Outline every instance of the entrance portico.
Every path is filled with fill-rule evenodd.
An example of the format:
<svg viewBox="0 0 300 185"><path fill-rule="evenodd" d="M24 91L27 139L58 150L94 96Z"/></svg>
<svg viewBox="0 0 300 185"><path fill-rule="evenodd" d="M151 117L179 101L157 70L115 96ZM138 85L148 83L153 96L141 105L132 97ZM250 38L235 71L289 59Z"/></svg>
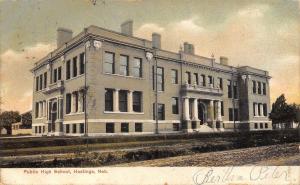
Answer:
<svg viewBox="0 0 300 185"><path fill-rule="evenodd" d="M183 119L186 125L184 129L188 132L191 132L195 130L200 131L201 131L201 125L204 126L204 125L209 127L214 131L218 131L223 129L222 119L221 112L221 100L215 99L205 99L194 97L190 97L187 96L183 97L183 110L184 114Z"/></svg>

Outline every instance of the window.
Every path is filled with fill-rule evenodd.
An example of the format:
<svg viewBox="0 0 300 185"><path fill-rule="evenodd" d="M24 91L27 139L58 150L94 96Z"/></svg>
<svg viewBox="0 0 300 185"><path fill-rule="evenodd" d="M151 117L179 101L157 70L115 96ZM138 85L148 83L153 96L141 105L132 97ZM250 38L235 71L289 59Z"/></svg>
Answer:
<svg viewBox="0 0 300 185"><path fill-rule="evenodd" d="M219 77L218 80L218 85L219 89L223 89L223 79Z"/></svg>
<svg viewBox="0 0 300 185"><path fill-rule="evenodd" d="M233 121L233 109L231 108L229 108L229 121Z"/></svg>
<svg viewBox="0 0 300 185"><path fill-rule="evenodd" d="M196 129L196 124L197 126L196 121L192 121L191 126L192 129Z"/></svg>
<svg viewBox="0 0 300 185"><path fill-rule="evenodd" d="M142 123L135 123L135 132L142 132Z"/></svg>
<svg viewBox="0 0 300 185"><path fill-rule="evenodd" d="M130 75L129 74L129 67L128 60L128 56L122 55L120 57L120 74L126 76Z"/></svg>
<svg viewBox="0 0 300 185"><path fill-rule="evenodd" d="M254 93L255 95L257 87L256 86L256 81L252 81L253 94Z"/></svg>
<svg viewBox="0 0 300 185"><path fill-rule="evenodd" d="M72 128L73 126L72 131L73 133L77 133L77 125L76 124L72 124Z"/></svg>
<svg viewBox="0 0 300 185"><path fill-rule="evenodd" d="M210 87L213 87L213 77L212 76L208 76L208 82Z"/></svg>
<svg viewBox="0 0 300 185"><path fill-rule="evenodd" d="M260 129L263 129L263 123L260 123Z"/></svg>
<svg viewBox="0 0 300 185"><path fill-rule="evenodd" d="M259 104L261 103L257 104L258 108L258 115L261 116L262 116L261 113L261 104Z"/></svg>
<svg viewBox="0 0 300 185"><path fill-rule="evenodd" d="M71 70L71 62L69 59L66 63L66 79L70 79L71 75L71 72L70 74Z"/></svg>
<svg viewBox="0 0 300 185"><path fill-rule="evenodd" d="M221 101L221 116L224 116L224 103L225 102Z"/></svg>
<svg viewBox="0 0 300 185"><path fill-rule="evenodd" d="M80 123L80 133L84 133L84 123Z"/></svg>
<svg viewBox="0 0 300 185"><path fill-rule="evenodd" d="M68 124L66 124L66 133L70 133L70 125Z"/></svg>
<svg viewBox="0 0 300 185"><path fill-rule="evenodd" d="M238 109L229 108L229 121L238 121L239 119L239 114Z"/></svg>
<svg viewBox="0 0 300 185"><path fill-rule="evenodd" d="M35 118L38 118L39 114L39 104L40 103L36 102L35 107Z"/></svg>
<svg viewBox="0 0 300 185"><path fill-rule="evenodd" d="M195 84L198 85L199 85L198 77L198 73L194 73Z"/></svg>
<svg viewBox="0 0 300 185"><path fill-rule="evenodd" d="M158 89L156 90L160 91L164 91L164 69L161 67L157 67L157 87Z"/></svg>
<svg viewBox="0 0 300 185"><path fill-rule="evenodd" d="M71 94L69 93L67 94L66 95L66 114L69 114L71 111Z"/></svg>
<svg viewBox="0 0 300 185"><path fill-rule="evenodd" d="M263 116L267 116L267 104L263 104Z"/></svg>
<svg viewBox="0 0 300 185"><path fill-rule="evenodd" d="M114 133L115 131L114 127L114 123L106 123L106 133Z"/></svg>
<svg viewBox="0 0 300 185"><path fill-rule="evenodd" d="M121 123L121 132L125 133L123 132L129 132L129 123Z"/></svg>
<svg viewBox="0 0 300 185"><path fill-rule="evenodd" d="M257 104L255 103L253 103L253 115L256 116L257 116L256 113L256 108Z"/></svg>
<svg viewBox="0 0 300 185"><path fill-rule="evenodd" d="M158 120L164 120L165 118L165 114L164 113L165 111L164 104L158 104Z"/></svg>
<svg viewBox="0 0 300 185"><path fill-rule="evenodd" d="M40 82L39 80L39 90L42 90L43 88L43 75L41 74L39 78Z"/></svg>
<svg viewBox="0 0 300 185"><path fill-rule="evenodd" d="M107 73L113 74L115 73L115 69L114 65L115 61L113 60L115 60L114 53L106 52L105 51L104 66L104 72Z"/></svg>
<svg viewBox="0 0 300 185"><path fill-rule="evenodd" d="M73 111L78 112L78 104L79 106L78 102L79 98L78 93L78 91L77 91L73 92L73 93L75 97L75 110Z"/></svg>
<svg viewBox="0 0 300 185"><path fill-rule="evenodd" d="M119 108L120 112L127 112L127 91L123 90L120 90L119 93Z"/></svg>
<svg viewBox="0 0 300 185"><path fill-rule="evenodd" d="M132 71L133 74L131 74L135 77L142 77L142 59L140 58L134 58L133 62Z"/></svg>
<svg viewBox="0 0 300 185"><path fill-rule="evenodd" d="M173 123L173 131L179 131L179 123Z"/></svg>
<svg viewBox="0 0 300 185"><path fill-rule="evenodd" d="M206 86L206 79L205 75L201 75L200 82L201 87L202 86Z"/></svg>
<svg viewBox="0 0 300 185"><path fill-rule="evenodd" d="M190 72L186 72L185 75L185 79L187 84L191 84L191 76Z"/></svg>
<svg viewBox="0 0 300 185"><path fill-rule="evenodd" d="M84 62L85 57L85 53L81 53L79 57L80 63L80 73L79 71L80 75L83 74L84 74L85 68L85 60Z"/></svg>
<svg viewBox="0 0 300 185"><path fill-rule="evenodd" d="M237 84L237 82L233 82L233 93L234 99L237 99L238 97Z"/></svg>
<svg viewBox="0 0 300 185"><path fill-rule="evenodd" d="M254 128L257 129L258 129L258 123L254 123Z"/></svg>
<svg viewBox="0 0 300 185"><path fill-rule="evenodd" d="M266 83L262 83L263 87L263 95L266 95Z"/></svg>
<svg viewBox="0 0 300 185"><path fill-rule="evenodd" d="M141 100L141 96L142 98L141 92L136 91L134 92L133 93L133 111L136 112L140 112L142 111L141 104L142 106Z"/></svg>
<svg viewBox="0 0 300 185"><path fill-rule="evenodd" d="M171 72L171 80L172 84L178 84L178 71L174 69L172 69Z"/></svg>
<svg viewBox="0 0 300 185"><path fill-rule="evenodd" d="M258 94L261 94L261 82L258 82Z"/></svg>
<svg viewBox="0 0 300 185"><path fill-rule="evenodd" d="M36 79L36 91L40 90L39 89L39 76L37 76Z"/></svg>
<svg viewBox="0 0 300 185"><path fill-rule="evenodd" d="M61 80L61 74L62 68L60 67L58 67L57 76L57 80Z"/></svg>
<svg viewBox="0 0 300 185"><path fill-rule="evenodd" d="M238 109L234 109L234 115L235 121L239 121L239 113Z"/></svg>
<svg viewBox="0 0 300 185"><path fill-rule="evenodd" d="M265 123L265 128L268 128L268 123Z"/></svg>
<svg viewBox="0 0 300 185"><path fill-rule="evenodd" d="M33 127L35 128L35 133L37 133L37 126Z"/></svg>
<svg viewBox="0 0 300 185"><path fill-rule="evenodd" d="M105 111L113 111L113 90L111 89L104 89L106 90L105 95Z"/></svg>
<svg viewBox="0 0 300 185"><path fill-rule="evenodd" d="M47 86L47 72L45 72L44 75L44 88L48 87Z"/></svg>
<svg viewBox="0 0 300 185"><path fill-rule="evenodd" d="M232 81L230 80L227 81L228 83L227 87L228 85L228 98L232 98Z"/></svg>
<svg viewBox="0 0 300 185"><path fill-rule="evenodd" d="M76 77L77 75L77 56L73 58L73 77Z"/></svg>
<svg viewBox="0 0 300 185"><path fill-rule="evenodd" d="M172 113L174 114L178 114L179 113L179 109L178 111L179 108L178 103L178 97L172 97Z"/></svg>
<svg viewBox="0 0 300 185"><path fill-rule="evenodd" d="M53 76L53 83L56 83L57 81L57 69L54 69Z"/></svg>

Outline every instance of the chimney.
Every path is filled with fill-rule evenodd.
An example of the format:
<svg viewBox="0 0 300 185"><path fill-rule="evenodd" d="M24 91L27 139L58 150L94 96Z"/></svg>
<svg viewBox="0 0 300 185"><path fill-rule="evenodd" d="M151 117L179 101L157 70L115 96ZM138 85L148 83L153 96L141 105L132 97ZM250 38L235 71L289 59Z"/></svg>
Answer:
<svg viewBox="0 0 300 185"><path fill-rule="evenodd" d="M153 33L152 36L152 47L157 49L161 49L161 35L157 33Z"/></svg>
<svg viewBox="0 0 300 185"><path fill-rule="evenodd" d="M128 20L121 24L121 33L125 35L132 36L133 36L133 22L132 20Z"/></svg>
<svg viewBox="0 0 300 185"><path fill-rule="evenodd" d="M184 53L190 54L194 54L194 45L187 43L189 42L184 42Z"/></svg>
<svg viewBox="0 0 300 185"><path fill-rule="evenodd" d="M223 56L220 56L220 64L224 65L228 65L228 58Z"/></svg>
<svg viewBox="0 0 300 185"><path fill-rule="evenodd" d="M58 48L66 43L72 39L73 32L72 31L72 30L64 28L61 28L61 27L57 29L57 48Z"/></svg>

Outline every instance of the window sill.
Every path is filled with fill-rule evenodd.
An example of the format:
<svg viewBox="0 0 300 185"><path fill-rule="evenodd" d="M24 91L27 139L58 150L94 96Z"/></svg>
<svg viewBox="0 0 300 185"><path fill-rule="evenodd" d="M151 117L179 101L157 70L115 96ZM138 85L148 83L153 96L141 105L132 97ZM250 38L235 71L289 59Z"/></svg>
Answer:
<svg viewBox="0 0 300 185"><path fill-rule="evenodd" d="M84 73L80 75L78 75L75 77L69 78L71 79L67 79L64 81L70 81L81 77L84 76Z"/></svg>
<svg viewBox="0 0 300 185"><path fill-rule="evenodd" d="M76 113L72 113L66 114L66 116L71 115L80 115L85 113L83 112L74 112Z"/></svg>
<svg viewBox="0 0 300 185"><path fill-rule="evenodd" d="M104 72L105 75L108 75L122 77L129 78L141 80L145 80L143 79L145 78L141 77L127 76L119 74L115 74L109 73Z"/></svg>
<svg viewBox="0 0 300 185"><path fill-rule="evenodd" d="M123 112L117 111L119 112L111 111L105 111L102 113L109 114L144 114L144 112Z"/></svg>

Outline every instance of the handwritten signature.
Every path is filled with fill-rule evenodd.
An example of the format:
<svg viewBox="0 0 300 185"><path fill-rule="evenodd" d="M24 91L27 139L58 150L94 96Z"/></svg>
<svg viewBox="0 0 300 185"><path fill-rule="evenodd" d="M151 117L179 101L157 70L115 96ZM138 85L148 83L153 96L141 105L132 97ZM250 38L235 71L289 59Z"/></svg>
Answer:
<svg viewBox="0 0 300 185"><path fill-rule="evenodd" d="M249 170L251 171L247 170L246 171L242 173L240 172L241 168L235 167L228 167L224 169L220 170L219 169L215 170L212 167L208 168L201 169L194 174L193 176L193 180L196 185L204 185L208 184L225 183L231 182L246 181L262 181L270 179L276 179L289 182L289 167L259 166L254 166Z"/></svg>

